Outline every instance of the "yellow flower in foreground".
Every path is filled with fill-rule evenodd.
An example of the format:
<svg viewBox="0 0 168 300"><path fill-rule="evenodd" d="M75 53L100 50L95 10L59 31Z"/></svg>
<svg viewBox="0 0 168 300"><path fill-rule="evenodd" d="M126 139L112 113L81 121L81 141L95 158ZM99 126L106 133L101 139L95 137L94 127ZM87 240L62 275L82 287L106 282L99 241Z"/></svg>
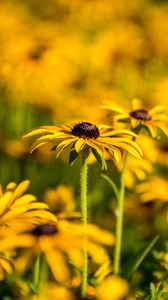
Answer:
<svg viewBox="0 0 168 300"><path fill-rule="evenodd" d="M40 253L44 253L47 262L54 277L57 281L66 283L66 282L70 277L69 266L68 268L69 262L74 265L79 269L82 269L83 261L83 257L82 253L83 249L83 237L86 233L88 240L88 252L90 256L96 264L101 264L109 258L105 249L102 245L114 245L114 237L111 233L101 229L96 226L97 225L88 224L84 230L83 226L80 224L76 224L65 221L59 221L56 223L50 223L42 224L37 226L29 233L22 234L18 235L13 244L16 248L18 243L20 248L23 241L23 248L26 240L26 248L29 244L30 249L26 249L19 257L16 261L16 268L19 272L23 273L30 265L35 256ZM6 239L3 244L3 248L7 243ZM9 248L10 250L10 238L9 240Z"/></svg>
<svg viewBox="0 0 168 300"><path fill-rule="evenodd" d="M101 285L101 286L97 288L98 300L121 300L128 292L128 286L127 282L123 279L117 276L111 276L107 277Z"/></svg>
<svg viewBox="0 0 168 300"><path fill-rule="evenodd" d="M56 221L56 217L45 209L48 209L48 205L44 203L37 201L36 197L31 194L24 194L29 185L29 180L26 180L17 185L15 182L8 183L6 190L3 194L2 187L0 190L0 226L7 226L14 230L23 231L24 229L28 230L33 224L40 224L42 220L52 221Z"/></svg>
<svg viewBox="0 0 168 300"><path fill-rule="evenodd" d="M107 149L113 157L119 162L121 158L121 151L125 150L129 152L138 158L141 158L142 154L142 151L134 141L132 141L132 138L137 136L133 132L126 130L113 130L111 126L104 125L100 125L96 126L88 122L84 122L73 125L51 126L44 126L37 128L31 130L31 131L24 135L24 137L29 137L37 135L40 135L33 144L30 151L33 151L40 146L50 142L53 142L52 150L56 150L56 157L58 157L62 152L65 149L69 146L75 157L82 151L91 150L98 161L100 161L103 167L105 167L103 160L103 154Z"/></svg>
<svg viewBox="0 0 168 300"><path fill-rule="evenodd" d="M164 132L167 137L168 135L168 115L165 114L165 107L162 105L158 105L148 110L144 107L142 101L138 99L132 99L132 104L130 108L126 108L117 104L106 102L102 107L111 111L116 114L114 119L119 122L130 122L132 128L135 128L141 125L148 129L148 130L152 136L152 137L156 137L158 133L158 129L159 129Z"/></svg>
<svg viewBox="0 0 168 300"><path fill-rule="evenodd" d="M86 297L77 297L76 300L122 300L127 294L129 289L128 284L125 280L118 276L113 275L105 278L105 279L100 285L95 288L94 288L90 286L88 288L88 293Z"/></svg>
<svg viewBox="0 0 168 300"><path fill-rule="evenodd" d="M157 176L153 176L146 182L140 183L137 187L137 191L140 195L140 199L144 202L152 201L155 200L159 200L165 202L167 202L168 200L168 183L167 179L162 178Z"/></svg>

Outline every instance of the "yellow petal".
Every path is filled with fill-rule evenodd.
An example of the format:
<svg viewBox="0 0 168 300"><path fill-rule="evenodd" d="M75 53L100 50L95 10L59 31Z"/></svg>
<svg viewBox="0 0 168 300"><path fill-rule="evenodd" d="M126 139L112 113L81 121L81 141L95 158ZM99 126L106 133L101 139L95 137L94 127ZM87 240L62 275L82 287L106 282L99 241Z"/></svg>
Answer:
<svg viewBox="0 0 168 300"><path fill-rule="evenodd" d="M36 197L30 194L25 194L27 195L24 195L18 199L11 205L11 209L21 207L19 206L23 206L32 202L36 201Z"/></svg>
<svg viewBox="0 0 168 300"><path fill-rule="evenodd" d="M136 110L142 109L143 108L143 104L142 100L138 99L139 98L134 98L132 101L132 107L133 111Z"/></svg>
<svg viewBox="0 0 168 300"><path fill-rule="evenodd" d="M13 265L11 261L5 258L4 259L1 255L0 260L0 264L6 272L10 275L12 275L12 274L14 270L14 269Z"/></svg>
<svg viewBox="0 0 168 300"><path fill-rule="evenodd" d="M20 234L16 235L13 235L9 237L5 238L1 241L1 246L4 251L5 251L16 248L32 247L36 242L36 238L31 235L27 234Z"/></svg>
<svg viewBox="0 0 168 300"><path fill-rule="evenodd" d="M12 192L6 192L2 197L0 200L0 215L2 215L8 206L11 201L13 193L12 195Z"/></svg>
<svg viewBox="0 0 168 300"><path fill-rule="evenodd" d="M26 191L29 186L30 182L29 180L25 180L19 184L16 188L14 192L13 197L14 199L18 198Z"/></svg>
<svg viewBox="0 0 168 300"><path fill-rule="evenodd" d="M63 150L71 144L73 144L75 142L76 138L73 138L65 140L58 145L56 149L56 157L60 157L59 156Z"/></svg>
<svg viewBox="0 0 168 300"><path fill-rule="evenodd" d="M154 115L162 112L166 109L165 108L163 105L158 105L148 111L149 113L149 115L155 116Z"/></svg>
<svg viewBox="0 0 168 300"><path fill-rule="evenodd" d="M166 136L168 136L168 126L167 126L163 124L164 125L160 124L158 126L159 130L160 128L162 132L163 131Z"/></svg>
<svg viewBox="0 0 168 300"><path fill-rule="evenodd" d="M136 136L138 135L133 132L129 130L114 130L101 134L101 137L109 137L116 136L125 135L123 136L127 135L131 137L131 136L134 137L138 137Z"/></svg>
<svg viewBox="0 0 168 300"><path fill-rule="evenodd" d="M32 136L46 133L50 132L53 133L59 130L60 130L60 128L56 126L40 126L42 127L35 128L31 130L25 134L24 133L23 138L31 137Z"/></svg>
<svg viewBox="0 0 168 300"><path fill-rule="evenodd" d="M136 128L139 124L140 126L141 121L133 118L131 118L131 122L132 128Z"/></svg>
<svg viewBox="0 0 168 300"><path fill-rule="evenodd" d="M86 142L83 138L79 138L75 144L75 149L78 154L83 148L86 144Z"/></svg>
<svg viewBox="0 0 168 300"><path fill-rule="evenodd" d="M100 145L98 141L96 142L97 141L86 140L87 145L95 149L102 158L103 156L103 147Z"/></svg>
<svg viewBox="0 0 168 300"><path fill-rule="evenodd" d="M146 126L148 129L152 137L155 138L157 135L157 128L151 125L146 125Z"/></svg>
<svg viewBox="0 0 168 300"><path fill-rule="evenodd" d="M64 282L68 279L69 275L69 272L67 266L65 262L65 259L62 254L54 249L48 249L46 253L45 254L48 265L49 265L55 279L59 281L60 282Z"/></svg>

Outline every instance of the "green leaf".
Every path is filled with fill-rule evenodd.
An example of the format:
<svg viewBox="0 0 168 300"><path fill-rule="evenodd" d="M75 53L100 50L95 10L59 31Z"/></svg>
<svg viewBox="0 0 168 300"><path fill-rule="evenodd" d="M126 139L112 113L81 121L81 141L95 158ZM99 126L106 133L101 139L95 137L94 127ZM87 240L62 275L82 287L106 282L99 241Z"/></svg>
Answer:
<svg viewBox="0 0 168 300"><path fill-rule="evenodd" d="M92 147L92 152L96 159L99 164L101 165L102 169L103 171L103 169L107 170L107 165L105 160L104 157L100 156L98 152L93 148Z"/></svg>
<svg viewBox="0 0 168 300"><path fill-rule="evenodd" d="M75 149L73 149L70 151L69 160L69 164L72 165L73 165L73 164L77 158L79 154L80 153L77 153Z"/></svg>
<svg viewBox="0 0 168 300"><path fill-rule="evenodd" d="M142 262L151 250L157 241L159 237L158 235L151 240L149 244L142 249L132 258L124 265L123 270L121 273L122 276L126 278L130 278L133 274L138 268Z"/></svg>

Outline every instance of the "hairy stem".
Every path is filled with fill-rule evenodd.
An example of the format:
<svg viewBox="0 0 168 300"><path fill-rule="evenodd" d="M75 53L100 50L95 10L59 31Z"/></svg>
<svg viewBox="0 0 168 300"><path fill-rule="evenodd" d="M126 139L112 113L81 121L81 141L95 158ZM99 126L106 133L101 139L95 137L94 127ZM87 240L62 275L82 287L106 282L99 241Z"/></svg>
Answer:
<svg viewBox="0 0 168 300"><path fill-rule="evenodd" d="M87 223L87 163L86 158L82 157L81 170L81 205L82 221L84 233L83 240L83 265L82 280L81 293L82 297L86 296L87 292L87 285L88 267L88 262L87 243L86 227Z"/></svg>
<svg viewBox="0 0 168 300"><path fill-rule="evenodd" d="M116 242L114 256L114 272L115 274L119 274L120 270L121 250L122 244L122 239L123 223L124 205L125 187L125 177L128 161L129 157L129 153L127 153L125 159L122 172L121 174L120 183L120 188L118 196L117 218L116 225Z"/></svg>

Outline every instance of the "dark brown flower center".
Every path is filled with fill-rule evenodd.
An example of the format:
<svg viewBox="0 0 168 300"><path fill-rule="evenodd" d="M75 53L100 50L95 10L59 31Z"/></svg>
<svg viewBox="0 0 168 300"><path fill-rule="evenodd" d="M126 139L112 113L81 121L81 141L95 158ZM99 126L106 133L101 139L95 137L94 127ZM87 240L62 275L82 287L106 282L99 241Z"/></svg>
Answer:
<svg viewBox="0 0 168 300"><path fill-rule="evenodd" d="M150 116L147 110L143 109L139 109L139 110L132 111L130 114L130 116L136 119L141 120L147 121L151 120L152 117Z"/></svg>
<svg viewBox="0 0 168 300"><path fill-rule="evenodd" d="M57 233L58 233L58 231L57 227L53 224L44 224L40 225L33 229L32 234L36 236L47 235L53 235Z"/></svg>
<svg viewBox="0 0 168 300"><path fill-rule="evenodd" d="M88 122L81 122L83 123L79 123L75 125L72 129L71 133L75 136L77 136L81 138L91 139L95 139L99 137L100 133L99 134L99 129L94 125Z"/></svg>
<svg viewBox="0 0 168 300"><path fill-rule="evenodd" d="M162 151L166 153L168 152L168 144L167 143L163 143L160 147L161 151Z"/></svg>
<svg viewBox="0 0 168 300"><path fill-rule="evenodd" d="M29 56L30 60L35 61L39 61L42 57L44 53L47 49L48 48L44 45L39 45L33 49L31 49L30 53L29 51Z"/></svg>

